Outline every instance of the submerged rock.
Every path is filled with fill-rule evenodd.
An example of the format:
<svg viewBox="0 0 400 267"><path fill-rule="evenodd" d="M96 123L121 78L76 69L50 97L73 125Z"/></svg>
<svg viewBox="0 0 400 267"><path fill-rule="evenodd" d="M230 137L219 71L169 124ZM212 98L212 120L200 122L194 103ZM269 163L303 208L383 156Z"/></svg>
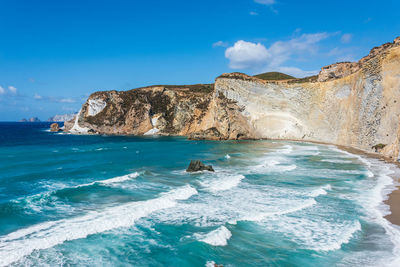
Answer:
<svg viewBox="0 0 400 267"><path fill-rule="evenodd" d="M214 172L214 170L212 166L210 165L206 165L199 160L191 160L190 164L186 171L187 172L194 172L206 170L209 171Z"/></svg>
<svg viewBox="0 0 400 267"><path fill-rule="evenodd" d="M57 132L61 130L58 123L52 123L50 126L50 131L53 132Z"/></svg>

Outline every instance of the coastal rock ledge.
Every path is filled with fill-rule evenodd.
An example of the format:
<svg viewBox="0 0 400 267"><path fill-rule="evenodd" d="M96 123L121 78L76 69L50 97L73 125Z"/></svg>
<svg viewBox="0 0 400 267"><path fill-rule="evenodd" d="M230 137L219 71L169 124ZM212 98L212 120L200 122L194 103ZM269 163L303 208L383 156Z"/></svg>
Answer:
<svg viewBox="0 0 400 267"><path fill-rule="evenodd" d="M205 84L181 86L154 86L124 91L106 91L93 93L83 105L76 118L65 125L66 129L76 133L95 133L113 135L159 135L186 136L192 139L208 139L215 140L268 138L273 139L290 139L330 143L357 148L369 152L376 152L395 161L399 160L400 120L400 37L393 42L372 49L369 55L354 63L347 62L334 64L323 68L316 79L294 79L283 81L267 81L240 73L223 74L215 80L215 84ZM377 149L377 144L383 144Z"/></svg>

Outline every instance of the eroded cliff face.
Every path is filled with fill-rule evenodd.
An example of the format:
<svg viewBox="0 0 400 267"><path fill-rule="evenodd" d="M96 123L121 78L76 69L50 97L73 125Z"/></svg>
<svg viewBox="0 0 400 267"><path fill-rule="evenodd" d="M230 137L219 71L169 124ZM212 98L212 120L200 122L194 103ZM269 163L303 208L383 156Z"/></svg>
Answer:
<svg viewBox="0 0 400 267"><path fill-rule="evenodd" d="M375 151L397 161L399 152L400 122L400 38L392 42L373 49L368 56L355 63L339 63L323 68L314 82L305 82L298 80L269 82L239 73L224 74L217 78L214 85L170 86L158 86L136 89L124 92L110 91L93 93L83 106L75 121L65 125L72 132L147 135L151 134L187 136L194 139L242 139L259 138L290 139L323 142L349 146L371 152Z"/></svg>
<svg viewBox="0 0 400 267"><path fill-rule="evenodd" d="M91 95L74 121L67 123L67 130L73 133L94 133L124 135L163 135L186 136L198 139L204 138L217 140L230 139L251 138L253 134L249 130L247 119L241 113L241 108L235 103L221 95L217 97L214 93L214 85L192 85L188 86L158 86L143 88L120 92L114 91L97 92Z"/></svg>
<svg viewBox="0 0 400 267"><path fill-rule="evenodd" d="M223 75L215 82L216 94L222 94L232 100L236 101L239 106L244 108L243 112L254 130L255 137L260 138L292 139L323 142L349 146L371 152L377 152L396 161L399 153L400 99L400 47L397 39L394 43L373 49L370 55L357 63L358 67L354 69L354 64L350 65L348 69L340 67L323 69L320 74L319 81L322 73L324 82L311 82L305 83L287 82L273 83L263 81L239 74L229 74ZM325 78L327 69L332 69L336 72L340 71L328 79Z"/></svg>

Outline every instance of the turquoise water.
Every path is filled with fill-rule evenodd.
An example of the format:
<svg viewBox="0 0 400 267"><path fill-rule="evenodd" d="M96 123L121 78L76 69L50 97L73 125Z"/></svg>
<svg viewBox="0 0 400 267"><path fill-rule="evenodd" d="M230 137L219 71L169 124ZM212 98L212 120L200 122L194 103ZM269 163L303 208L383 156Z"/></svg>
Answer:
<svg viewBox="0 0 400 267"><path fill-rule="evenodd" d="M0 266L212 266L214 262L226 266L371 266L398 265L400 241L400 230L383 218L389 209L381 202L393 188L393 180L389 177L392 167L377 160L353 155L330 146L303 143L274 141L243 141L237 142L189 141L183 138L161 137L128 137L78 136L46 132L49 123L0 123ZM216 173L184 173L190 159L199 159L214 166Z"/></svg>

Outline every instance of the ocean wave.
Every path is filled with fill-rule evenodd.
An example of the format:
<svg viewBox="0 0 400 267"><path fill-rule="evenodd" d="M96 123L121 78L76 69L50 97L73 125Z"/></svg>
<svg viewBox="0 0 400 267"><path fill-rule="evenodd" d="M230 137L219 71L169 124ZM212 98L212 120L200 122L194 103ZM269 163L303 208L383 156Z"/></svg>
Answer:
<svg viewBox="0 0 400 267"><path fill-rule="evenodd" d="M298 218L286 216L277 220L271 220L264 223L262 226L271 231L281 233L289 239L304 247L305 249L317 251L331 251L340 249L343 244L349 243L356 233L361 230L361 225L359 221L329 222L321 220L313 220L305 218Z"/></svg>
<svg viewBox="0 0 400 267"><path fill-rule="evenodd" d="M94 181L90 183L84 184L79 185L75 186L76 188L80 187L84 187L89 186L96 184L111 185L109 184L119 183L133 179L138 177L141 174L138 172L134 172L126 175L115 177L109 179Z"/></svg>
<svg viewBox="0 0 400 267"><path fill-rule="evenodd" d="M289 154L293 151L293 147L290 145L286 145L284 146L282 147L284 148L277 149L276 152L279 153L285 154Z"/></svg>
<svg viewBox="0 0 400 267"><path fill-rule="evenodd" d="M309 195L309 196L313 197L317 197L321 195L326 195L327 193L326 189L327 191L328 189L328 191L332 189L330 184L326 185L312 191Z"/></svg>
<svg viewBox="0 0 400 267"><path fill-rule="evenodd" d="M157 198L145 201L129 203L114 207L107 208L101 211L92 211L83 216L60 220L47 222L28 227L28 228L18 230L0 238L0 266L5 266L17 261L30 254L35 250L46 249L67 241L88 237L86 236L108 231L117 228L132 226L138 219L145 217L154 212L163 209L170 208L176 205L178 200L185 200L198 193L196 189L188 185L163 193Z"/></svg>
<svg viewBox="0 0 400 267"><path fill-rule="evenodd" d="M342 164L349 164L354 163L350 160L346 160L334 159L323 159L319 161L324 162L335 163Z"/></svg>
<svg viewBox="0 0 400 267"><path fill-rule="evenodd" d="M122 176L114 177L109 179L96 181L90 183L84 184L75 185L62 183L56 183L48 184L40 183L39 186L45 188L46 190L40 193L12 200L10 202L18 205L23 207L26 213L38 212L42 212L46 210L69 211L68 212L74 211L73 210L72 206L66 204L61 201L55 196L56 192L67 189L74 188L78 188L90 186L97 184L105 185L108 186L117 183L121 183L138 177L141 173L135 172Z"/></svg>
<svg viewBox="0 0 400 267"><path fill-rule="evenodd" d="M329 146L329 148L333 151L340 153L348 158L355 158L357 159L368 167L371 167L371 162L363 157L359 155L353 154L349 152L342 150L334 146Z"/></svg>
<svg viewBox="0 0 400 267"><path fill-rule="evenodd" d="M236 175L234 175L227 173L217 173L215 178L202 181L198 183L207 190L207 191L215 193L215 192L228 190L238 186L241 181L241 180L245 178L246 177L240 174Z"/></svg>
<svg viewBox="0 0 400 267"><path fill-rule="evenodd" d="M308 199L302 202L299 203L302 203L296 206L295 206L288 209L283 209L276 211L271 212L253 213L239 219L237 220L240 221L247 221L260 222L266 219L266 218L275 216L284 215L291 213L297 212L311 207L317 204L316 200L312 198L313 199Z"/></svg>
<svg viewBox="0 0 400 267"><path fill-rule="evenodd" d="M258 173L279 172L285 172L295 170L298 166L294 164L283 164L279 161L275 159L272 157L268 156L260 160L261 163L257 165L248 167L251 173L252 172Z"/></svg>
<svg viewBox="0 0 400 267"><path fill-rule="evenodd" d="M206 234L195 234L195 236L199 241L204 242L210 245L215 246L226 246L229 239L231 238L232 234L225 226L222 226Z"/></svg>

